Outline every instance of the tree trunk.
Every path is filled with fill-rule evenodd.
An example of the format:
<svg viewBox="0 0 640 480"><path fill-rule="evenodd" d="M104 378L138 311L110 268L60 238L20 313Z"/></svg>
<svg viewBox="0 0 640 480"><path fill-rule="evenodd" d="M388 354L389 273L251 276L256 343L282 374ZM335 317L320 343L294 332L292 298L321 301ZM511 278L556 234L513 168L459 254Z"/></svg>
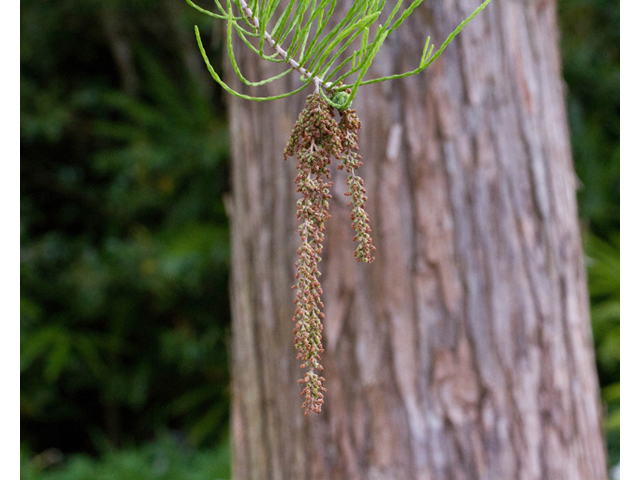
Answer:
<svg viewBox="0 0 640 480"><path fill-rule="evenodd" d="M325 311L323 364L327 390L322 414L305 417L300 407L300 370L293 341L294 262L299 241L295 211L294 158L284 163L281 155L305 97L265 103L231 99L232 195L228 205L232 228L233 467L235 480L381 480L385 479L605 480L606 472L589 311L558 46L555 2L551 0L496 0L470 24L428 71L411 78L362 87L354 105L361 119L360 146L364 164L359 171L367 186L376 258L374 264L355 264L344 173L333 170L334 185L322 264ZM439 44L479 2L468 0L424 2L389 39L375 61L372 74L383 75L414 69L427 34ZM240 47L242 68L250 79L263 78L270 66ZM283 91L282 85L260 91L269 95ZM233 88L241 88L228 71Z"/></svg>

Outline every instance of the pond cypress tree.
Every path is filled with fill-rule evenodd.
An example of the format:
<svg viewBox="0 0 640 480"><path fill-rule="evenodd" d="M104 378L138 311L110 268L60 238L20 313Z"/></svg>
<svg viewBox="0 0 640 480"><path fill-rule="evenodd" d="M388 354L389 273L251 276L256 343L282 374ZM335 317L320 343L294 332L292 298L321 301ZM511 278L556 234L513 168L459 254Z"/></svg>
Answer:
<svg viewBox="0 0 640 480"><path fill-rule="evenodd" d="M335 108L356 107L362 120L358 153L364 160L361 174L368 184L367 211L377 252L375 264L365 265L351 262L351 205L336 196L323 245L323 374L326 378L323 415L308 417L294 414L297 402L291 385L299 375L290 342L291 289L297 252L295 172L293 165L278 158L302 105L297 98L267 104L247 101L235 72L282 74L262 59L266 22L258 22L254 48L240 49L227 65L227 87L238 95L230 101L232 144L232 195L227 204L232 230L233 388L234 474L237 479L606 479L592 338L558 47L555 2L500 0L471 24L427 73L400 81L373 85L354 97L360 86L375 82L356 72L332 93L310 77L283 79L292 93L311 85ZM416 40L425 30L444 42L470 4L465 0L429 4L416 2L402 27L389 36L384 48L363 46L353 57L348 48L340 54L342 69L376 51L367 68L379 78L392 78L416 57L429 58L429 50ZM347 19L355 6L374 3L354 1L337 6L334 18ZM251 19L240 0L239 9L225 18L231 23ZM283 96L271 83L262 86L266 99ZM347 181L345 170L334 172L336 182ZM272 2L251 2L249 8Z"/></svg>

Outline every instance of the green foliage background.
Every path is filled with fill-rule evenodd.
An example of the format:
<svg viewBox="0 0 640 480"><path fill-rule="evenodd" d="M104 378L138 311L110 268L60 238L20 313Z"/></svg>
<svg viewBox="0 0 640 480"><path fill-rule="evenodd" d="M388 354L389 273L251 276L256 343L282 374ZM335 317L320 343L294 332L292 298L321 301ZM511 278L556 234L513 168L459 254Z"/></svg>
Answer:
<svg viewBox="0 0 640 480"><path fill-rule="evenodd" d="M227 341L230 320L228 292L229 232L222 199L228 190L227 130L222 93L205 71L192 36L192 25L198 24L217 71L223 54L222 28L177 0L49 0L22 0L21 5L21 449L22 478L52 480L229 478L229 383ZM559 0L565 74L576 170L583 186L579 192L580 210L584 227L598 365L607 420L610 464L619 462L619 2L602 0Z"/></svg>

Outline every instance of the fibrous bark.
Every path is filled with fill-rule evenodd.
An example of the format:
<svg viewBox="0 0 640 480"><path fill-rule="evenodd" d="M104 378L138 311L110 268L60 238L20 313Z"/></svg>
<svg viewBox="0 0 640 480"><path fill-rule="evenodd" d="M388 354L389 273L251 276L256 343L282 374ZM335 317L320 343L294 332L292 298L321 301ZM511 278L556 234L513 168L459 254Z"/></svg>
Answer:
<svg viewBox="0 0 640 480"><path fill-rule="evenodd" d="M374 264L354 263L349 199L342 195L346 172L334 171L332 217L326 224L322 271L325 310L323 364L327 390L322 415L305 417L300 409L299 365L293 343L294 266L298 244L294 162L282 162L282 152L305 97L266 104L230 99L233 165L232 196L229 207L232 228L233 382L232 418L235 480L361 479L395 479L604 480L606 476L599 404L572 165L559 59L555 1L496 0L473 21L426 72L416 77L363 87L354 104L362 121L359 142L363 165L358 171L368 185L367 202L377 254ZM414 67L427 32L439 43L476 4L466 0L423 3L389 39L375 61L373 75L387 75ZM240 60L253 79L264 73L261 60L248 51ZM268 86L267 94L284 91Z"/></svg>

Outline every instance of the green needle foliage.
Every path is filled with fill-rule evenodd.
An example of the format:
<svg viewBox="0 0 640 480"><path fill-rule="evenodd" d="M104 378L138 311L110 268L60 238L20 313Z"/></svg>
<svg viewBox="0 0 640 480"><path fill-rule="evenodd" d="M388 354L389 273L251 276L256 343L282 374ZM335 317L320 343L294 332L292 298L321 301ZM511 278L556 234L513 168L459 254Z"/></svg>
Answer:
<svg viewBox="0 0 640 480"><path fill-rule="evenodd" d="M209 61L197 25L195 31L200 51L212 77L229 93L244 99L262 101L289 97L312 85L314 89L298 119L283 156L295 156L298 160L296 181L297 192L303 194L296 207L302 244L298 250L295 309L295 344L299 351L298 358L307 370L299 383L306 383L303 389L305 414L321 412L326 388L321 385L326 380L315 372L321 372L320 355L324 350L321 341L323 309L318 265L321 260L324 224L328 217L331 181L329 167L332 156L340 161L339 169L346 168L350 200L352 227L356 234L353 239L359 243L354 255L357 261L369 263L374 260L369 216L364 208L367 199L363 180L354 172L362 163L358 153L357 132L361 125L356 113L350 107L360 86L418 74L434 62L465 25L489 4L490 0L486 0L450 34L436 52L428 36L418 66L413 70L400 74L364 80L365 75L387 37L404 22L423 0L415 0L403 9L403 0L397 1L385 19L382 14L387 0L354 0L342 18L330 21L336 10L337 0L295 0L278 10L280 0L226 0L226 5L214 0L217 14L185 0L202 13L227 21L227 48L231 64L239 79L248 86L260 86L274 81L294 72L300 75L301 86L289 92L274 96L263 97L249 96L234 90L222 80ZM235 58L233 43L234 32L250 49L266 61L283 64L283 72L257 82L246 80ZM340 112L340 122L335 119L334 108Z"/></svg>
<svg viewBox="0 0 640 480"><path fill-rule="evenodd" d="M280 0L227 0L225 5L218 0L214 0L217 14L194 4L191 0L185 1L201 12L213 17L227 21L227 49L233 69L242 82L250 86L258 86L275 81L290 73L296 72L300 75L301 87L280 95L264 97L249 96L234 90L223 81L211 65L202 43L199 31L195 26L196 36L201 53L212 76L227 92L240 98L261 101L285 98L298 93L311 84L315 84L315 91L323 94L327 103L340 110L349 108L360 86L414 75L424 70L440 56L446 47L468 22L487 6L490 0L486 0L452 32L436 52L428 36L418 66L413 70L400 74L364 80L365 75L388 35L398 28L424 0L415 0L403 9L403 0L398 0L386 19L382 15L387 0L355 0L346 13L337 23L330 20L336 9L337 0L298 0L290 2L278 15ZM241 72L235 57L233 44L234 32L246 46L266 61L284 64L285 70L275 76L256 82L248 81ZM336 24L328 31L329 23ZM350 79L352 83L343 83Z"/></svg>

